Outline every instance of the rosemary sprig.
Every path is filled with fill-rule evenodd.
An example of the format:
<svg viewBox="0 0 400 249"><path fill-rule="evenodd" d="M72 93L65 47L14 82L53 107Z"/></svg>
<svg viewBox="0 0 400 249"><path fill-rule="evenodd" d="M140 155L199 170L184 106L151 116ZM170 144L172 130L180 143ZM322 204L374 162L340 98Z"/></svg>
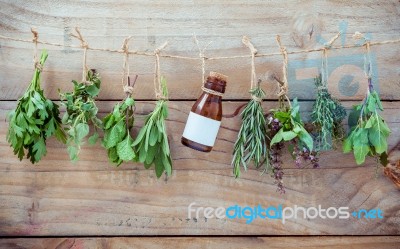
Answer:
<svg viewBox="0 0 400 249"><path fill-rule="evenodd" d="M266 132L266 123L260 99L261 101L265 94L258 83L257 87L250 90L251 95L254 96L247 104L241 114L242 118L242 122L237 139L234 146L232 165L233 167L233 172L236 178L240 177L240 165L242 165L245 170L247 170L247 166L252 160L257 169L267 160L269 160Z"/></svg>
<svg viewBox="0 0 400 249"><path fill-rule="evenodd" d="M317 90L317 95L316 100L313 106L311 117L312 122L316 127L318 132L317 143L317 150L331 150L335 141L340 140L344 137L344 130L342 124L343 119L346 117L346 111L345 109L338 100L333 98L326 87L326 83L322 82L322 78L320 74L319 76L314 79Z"/></svg>

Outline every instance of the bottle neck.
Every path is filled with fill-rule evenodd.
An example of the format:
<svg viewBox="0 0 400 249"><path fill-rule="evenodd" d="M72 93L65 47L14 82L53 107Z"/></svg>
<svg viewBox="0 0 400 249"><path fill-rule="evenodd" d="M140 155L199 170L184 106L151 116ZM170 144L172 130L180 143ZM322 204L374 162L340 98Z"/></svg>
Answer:
<svg viewBox="0 0 400 249"><path fill-rule="evenodd" d="M218 81L218 80L212 77L208 77L206 83L204 84L204 88L205 88L221 93L225 93L226 82L222 81Z"/></svg>

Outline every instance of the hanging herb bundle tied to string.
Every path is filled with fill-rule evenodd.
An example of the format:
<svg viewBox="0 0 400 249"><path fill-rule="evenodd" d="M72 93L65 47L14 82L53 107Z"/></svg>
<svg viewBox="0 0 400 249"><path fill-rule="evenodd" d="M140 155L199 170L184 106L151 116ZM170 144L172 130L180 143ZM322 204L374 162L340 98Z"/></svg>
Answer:
<svg viewBox="0 0 400 249"><path fill-rule="evenodd" d="M349 118L350 133L344 143L343 148L344 154L353 151L355 159L357 164L361 164L365 162L366 156L371 156L377 158L384 167L388 164L387 157L388 144L387 140L390 134L390 130L387 124L379 113L379 111L383 111L383 107L380 100L378 93L374 90L372 82L372 72L371 67L372 65L370 55L370 45L367 39L365 43L366 51L364 65L368 84L366 97L361 104L354 106L352 113L350 113Z"/></svg>
<svg viewBox="0 0 400 249"><path fill-rule="evenodd" d="M251 43L248 37L244 36L242 42L251 50L252 58L251 86L250 93L252 98L247 104L241 114L242 120L241 128L240 128L237 139L234 146L232 164L233 168L233 172L236 178L240 177L240 166L242 165L245 170L247 170L247 166L252 160L257 169L264 163L268 163L269 157L266 133L266 123L261 103L263 98L265 97L265 93L260 86L260 81L255 83L256 78L254 57L257 51Z"/></svg>
<svg viewBox="0 0 400 249"><path fill-rule="evenodd" d="M295 160L297 166L300 167L303 161L310 161L314 167L318 167L318 159L315 152L313 150L313 140L311 136L305 128L300 116L299 107L297 99L294 99L292 104L287 94L288 94L287 69L288 60L286 48L282 46L279 35L277 36L277 40L284 58L283 67L283 81L280 80L275 77L279 84L280 90L278 94L279 106L277 109L273 109L268 117L268 137L271 137L270 146L271 151L269 156L271 157L270 164L266 164L266 171L272 174L278 187L277 191L284 193L285 191L283 183L283 173L281 157L282 150L285 143L288 143L288 148Z"/></svg>
<svg viewBox="0 0 400 249"><path fill-rule="evenodd" d="M346 110L337 99L334 99L328 91L327 87L328 79L327 51L333 43L340 35L339 33L326 44L323 53L321 72L319 76L314 79L317 90L317 95L316 100L313 106L311 117L312 122L315 126L318 132L316 149L321 150L331 150L335 141L341 141L344 137L344 129L342 123L343 120L346 116Z"/></svg>
<svg viewBox="0 0 400 249"><path fill-rule="evenodd" d="M13 149L14 153L21 161L25 155L25 150L27 158L34 164L38 162L47 154L46 144L46 140L53 135L61 142L65 144L65 134L61 125L60 114L58 105L45 97L40 85L40 75L44 64L48 56L47 51L43 49L39 62L37 59L37 32L32 30L34 35L35 51L34 55L35 67L33 78L28 88L22 97L18 101L17 107L9 115L9 126L7 136L7 140Z"/></svg>
<svg viewBox="0 0 400 249"><path fill-rule="evenodd" d="M107 115L103 120L104 128L103 126L104 136L102 142L102 144L107 150L109 161L119 166L122 162L135 161L137 158L133 148L133 139L131 135L131 130L134 124L134 99L132 98L133 88L138 76L135 77L132 85L131 86L129 75L129 65L128 61L129 53L127 44L130 38L129 37L124 40L123 51L125 51L122 82L126 98L122 102L115 105L112 112Z"/></svg>
<svg viewBox="0 0 400 249"><path fill-rule="evenodd" d="M74 161L78 160L78 156L85 139L90 134L90 124L92 124L95 130L88 140L89 144L95 144L99 136L97 130L102 128L102 122L98 117L97 119L98 108L95 103L95 97L99 94L101 82L99 74L94 70L88 70L86 63L86 53L88 46L86 42L83 39L77 27L76 29L78 36L77 36L81 41L84 50L83 65L82 82L72 81L74 87L72 92L64 93L60 93L61 103L66 107L66 112L62 120L63 124L67 126L65 129L67 133L67 140L68 152L71 160Z"/></svg>
<svg viewBox="0 0 400 249"><path fill-rule="evenodd" d="M156 60L155 67L155 77L154 84L157 101L155 109L146 117L144 126L140 130L136 139L133 144L138 155L138 161L145 164L144 165L147 170L153 165L155 166L155 170L157 178L161 177L165 171L168 177L172 172L172 163L169 144L166 129L165 120L168 116L168 108L167 104L168 96L166 81L164 77L160 77L159 51L167 45L167 42L155 51Z"/></svg>

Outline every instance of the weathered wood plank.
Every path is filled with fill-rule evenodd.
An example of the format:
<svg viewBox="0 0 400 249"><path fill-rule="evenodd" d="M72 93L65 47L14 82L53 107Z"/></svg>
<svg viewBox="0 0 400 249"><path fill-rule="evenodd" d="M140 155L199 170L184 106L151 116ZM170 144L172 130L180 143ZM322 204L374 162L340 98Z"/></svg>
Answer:
<svg viewBox="0 0 400 249"><path fill-rule="evenodd" d="M0 5L0 34L30 39L31 35L29 31L31 26L37 27L40 33L40 39L67 45L80 45L68 35L75 26L79 26L91 47L119 49L124 38L129 35L135 36L130 47L134 50L152 51L166 40L171 41L165 53L198 57L198 51L191 38L192 33L196 33L202 45L213 42L206 52L206 56L220 56L245 55L250 53L241 43L241 36L246 35L250 36L259 53L278 52L275 40L275 34L281 34L283 41L290 51L321 46L316 41L320 35L327 40L337 32L341 21L348 21L348 28L344 32L345 38L337 43L352 44L351 35L356 31L371 33L373 41L392 39L398 39L400 23L398 2L394 0L382 2L357 0L350 3L331 1L322 3L313 1L301 2L294 1L283 4L279 1L247 1L245 6L239 1L225 1L227 0L176 3L175 1L137 1L133 2L115 1L80 1L81 10L76 10L76 5L68 1L58 1L52 4L33 1L20 1L1 0ZM0 40L0 100L14 100L21 96L30 79L32 71L32 44ZM331 52L330 70L331 74L329 88L341 99L360 99L364 94L365 87L363 83L362 58L363 48ZM50 54L44 73L44 86L48 95L54 99L58 98L57 89L67 90L71 88L70 79L80 79L81 51L64 47L48 47ZM171 99L193 99L199 96L201 79L200 60L188 61L164 58L161 63L162 73L168 77ZM400 65L398 58L400 48L398 44L372 47L374 62L382 99L400 99L399 69ZM120 86L122 55L103 52L88 51L88 65L97 69L102 75L104 84L100 99L119 99L124 96ZM230 60L207 61L206 66L207 70L216 70L230 76L225 99L240 99L249 98L248 92L250 73L250 60L246 58ZM312 91L306 88L312 85L312 79L320 63L312 60L320 57L320 52L311 54L291 55L289 69L296 64L300 70L290 70L290 79L293 95L306 99L314 98ZM154 57L132 56L131 63L131 72L142 74L136 87L135 97L139 99L153 99L152 78ZM267 71L281 73L281 56L257 58L257 76L264 79ZM276 91L275 83L269 82L265 87L268 99L273 99ZM304 81L298 79L309 79Z"/></svg>
<svg viewBox="0 0 400 249"><path fill-rule="evenodd" d="M199 249L212 248L229 249L242 248L255 248L286 249L295 248L318 249L340 249L344 248L353 249L397 249L400 242L400 237L375 236L371 237L366 236L360 237L320 236L318 237L228 237L213 237L209 238L189 237L182 238L170 237L118 238L119 237L109 238L24 238L6 239L0 240L0 246L12 249L55 249L74 248L81 249L85 248L100 249L116 249L135 248L154 249L161 248L165 249L174 248L178 249L183 248L194 248Z"/></svg>
<svg viewBox="0 0 400 249"><path fill-rule="evenodd" d="M250 171L239 180L232 179L230 170L175 170L169 181L157 180L152 172L144 170L101 171L91 172L3 172L0 176L0 236L50 236L133 235L328 235L392 235L399 234L400 204L400 193L386 177L380 175L376 178L372 167L364 168L360 167L351 169L301 170L286 170L285 181L288 191L284 196L276 192L276 187L268 178L260 178L258 172ZM265 208L271 205L289 207L296 205L304 207L349 207L350 212L366 209L382 209L383 219L350 218L346 219L304 219L300 210L298 219L289 219L283 224L281 220L265 219L256 219L248 225L245 219L205 219L202 213L195 219L196 211L192 212L191 219L188 219L188 205L193 202L197 203L193 207L227 207L234 205L255 207L260 204Z"/></svg>
<svg viewBox="0 0 400 249"><path fill-rule="evenodd" d="M169 101L170 113L167 123L174 167L176 169L230 169L233 147L240 125L240 115L233 118L227 118L222 120L222 126L215 145L214 150L210 153L197 152L182 145L180 141L181 137L187 117L193 102L185 101L181 102ZM13 154L11 149L6 141L6 134L8 127L7 122L0 122L0 156L2 159L0 163L0 171L59 171L80 170L85 171L108 170L119 170L109 165L106 152L99 144L95 146L84 145L80 156L81 160L76 163L70 163L65 146L61 144L54 139L50 139L48 143L48 155L40 162L33 167L28 160L19 161ZM389 148L393 147L399 142L400 130L398 123L400 123L400 118L398 111L400 106L400 102L384 102L385 111L382 113L392 130L392 134L389 139ZM324 152L321 155L321 159L320 163L322 168L330 168L357 167L352 154L343 155L340 149L338 151ZM6 113L15 108L16 102L0 102L0 120L6 120ZM154 102L144 102L138 101L136 111L139 114L145 114L150 112L154 106ZM231 114L244 102L223 102L224 114ZM112 110L113 101L99 101L98 104L102 115ZM305 119L308 116L312 106L312 102L301 102L301 107ZM284 168L295 168L289 153L285 154ZM141 164L128 163L121 166L122 168L139 169L143 167ZM275 107L275 102L264 102L265 110ZM143 122L143 118L137 117L137 123L136 132ZM371 158L367 160L366 166L371 166L377 163ZM344 102L345 106L349 108L357 102Z"/></svg>

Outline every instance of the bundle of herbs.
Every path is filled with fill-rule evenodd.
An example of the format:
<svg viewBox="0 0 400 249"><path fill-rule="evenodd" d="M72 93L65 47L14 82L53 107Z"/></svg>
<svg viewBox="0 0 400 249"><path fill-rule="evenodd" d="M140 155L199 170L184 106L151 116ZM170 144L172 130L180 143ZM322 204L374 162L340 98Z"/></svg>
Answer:
<svg viewBox="0 0 400 249"><path fill-rule="evenodd" d="M378 93L373 88L371 77L368 77L368 89L366 97L361 104L355 106L349 116L349 120L350 132L343 145L344 154L353 151L356 162L359 165L365 162L366 156L371 156L377 158L385 167L387 164L387 155L388 145L387 140L390 134L390 130L387 124L379 113L379 111L384 111Z"/></svg>
<svg viewBox="0 0 400 249"><path fill-rule="evenodd" d="M262 99L265 95L265 92L260 88L260 83L259 81L257 87L250 90L250 94L252 95L252 99L247 104L241 114L242 122L237 139L234 146L232 164L233 168L233 172L236 178L240 177L240 166L242 165L245 170L247 170L247 166L252 160L257 169L264 163L268 163L269 157L266 133L266 123L261 103Z"/></svg>
<svg viewBox="0 0 400 249"><path fill-rule="evenodd" d="M109 161L116 164L118 166L124 162L135 161L137 158L136 154L133 149L133 139L131 134L131 130L134 124L134 107L135 103L133 98L132 98L131 94L127 94L126 98L122 102L115 105L112 112L105 116L103 120L104 128L103 126L104 136L102 142L102 144L107 150ZM134 85L137 78L136 75L133 85ZM130 86L129 77L128 78L128 86Z"/></svg>
<svg viewBox="0 0 400 249"><path fill-rule="evenodd" d="M322 81L322 76L320 75L314 79L315 85L317 89L317 95L315 103L314 103L311 115L311 119L318 133L317 139L317 143L316 148L319 150L328 150L332 149L336 141L340 141L345 137L345 132L342 123L343 120L346 116L346 111L345 109L338 100L333 98L326 87L327 83Z"/></svg>
<svg viewBox="0 0 400 249"><path fill-rule="evenodd" d="M99 136L98 133L98 129L102 129L102 121L97 117L98 109L95 102L95 97L99 94L101 82L99 74L94 71L96 70L88 70L86 74L86 80L79 83L73 79L72 82L74 87L72 92L64 93L60 93L62 104L66 108L66 112L62 119L63 124L67 126L65 129L67 133L67 140L68 152L71 160L74 161L78 160L78 156L86 137L89 135L90 131L89 125L92 124L94 129L93 133L88 139L89 144L95 144Z"/></svg>
<svg viewBox="0 0 400 249"><path fill-rule="evenodd" d="M165 78L161 77L161 81L160 81L162 93L162 97L157 101L155 109L146 117L144 125L139 132L137 137L133 143L137 156L137 160L142 163L144 163L145 168L148 169L154 164L156 175L159 179L165 171L168 177L172 172L172 163L169 144L166 129L165 120L168 116L168 108L167 103L168 93Z"/></svg>
<svg viewBox="0 0 400 249"><path fill-rule="evenodd" d="M25 155L25 150L27 158L34 164L38 162L47 154L46 144L46 140L53 135L64 144L66 140L65 134L62 128L59 116L60 113L58 105L45 97L40 85L40 78L41 70L48 56L47 50L43 50L40 59L35 69L33 78L28 88L22 97L18 101L17 108L9 113L9 126L7 136L7 141L13 149L15 156L16 154L21 161Z"/></svg>
<svg viewBox="0 0 400 249"><path fill-rule="evenodd" d="M272 109L267 117L268 121L267 128L267 136L271 138L270 143L270 163L265 165L265 171L270 173L273 176L278 187L277 191L285 194L285 188L283 182L283 177L284 173L282 167L282 162L281 158L282 154L282 149L287 145L290 153L295 160L296 166L300 167L305 161L310 161L314 168L319 167L318 160L316 153L313 149L313 140L311 136L305 128L300 115L300 107L296 97L292 104L287 94L288 94L289 87L287 79L287 73L288 57L286 49L281 43L279 35L276 39L281 50L284 59L283 64L283 80L273 77L278 83L280 90L278 94L278 99L279 105L277 109Z"/></svg>

